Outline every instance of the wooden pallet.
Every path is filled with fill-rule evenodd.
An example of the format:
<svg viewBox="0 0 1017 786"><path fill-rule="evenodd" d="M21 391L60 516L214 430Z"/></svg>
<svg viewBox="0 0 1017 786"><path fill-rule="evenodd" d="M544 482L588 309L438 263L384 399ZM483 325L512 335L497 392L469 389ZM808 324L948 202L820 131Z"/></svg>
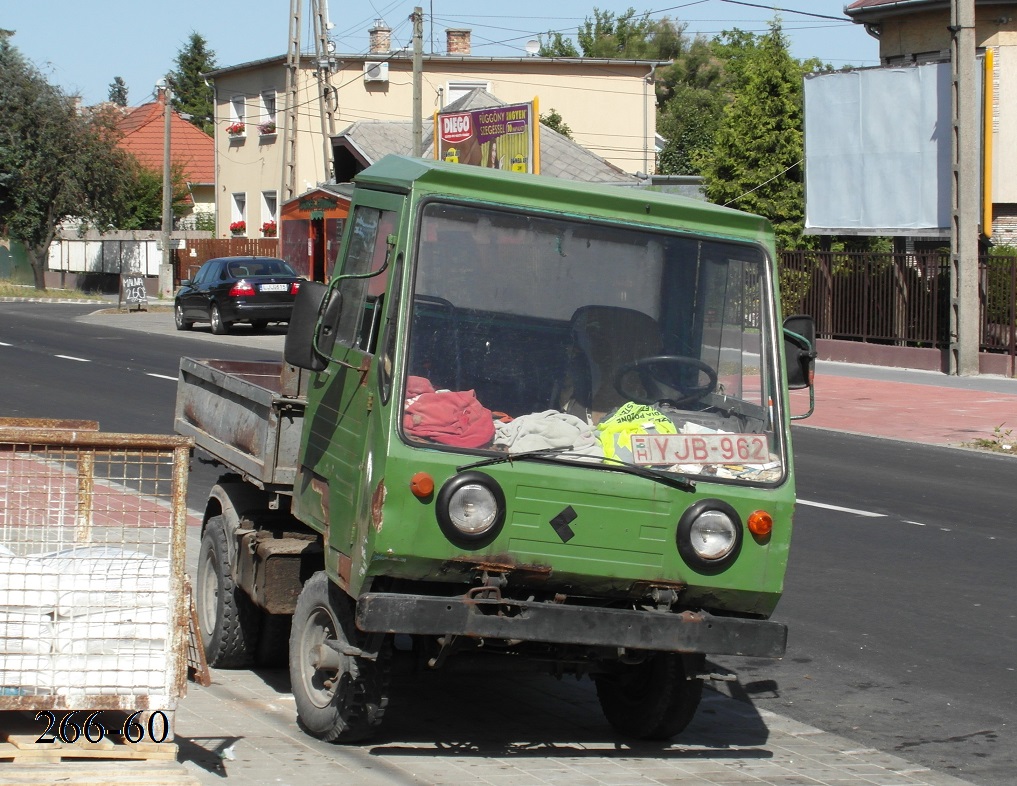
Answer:
<svg viewBox="0 0 1017 786"><path fill-rule="evenodd" d="M0 742L0 759L20 763L31 763L58 762L82 759L140 760L151 761L177 761L178 747L174 742L157 743L151 742L130 743L104 737L95 743L80 739L71 744L58 740L48 743L39 743L39 734L7 734L5 742Z"/></svg>
<svg viewBox="0 0 1017 786"><path fill-rule="evenodd" d="M124 761L120 762L98 761L69 761L58 763L11 764L5 762L0 765L0 784L7 786L51 786L58 783L79 786L123 786L128 783L134 786L200 786L200 781L186 770L182 764L167 762Z"/></svg>

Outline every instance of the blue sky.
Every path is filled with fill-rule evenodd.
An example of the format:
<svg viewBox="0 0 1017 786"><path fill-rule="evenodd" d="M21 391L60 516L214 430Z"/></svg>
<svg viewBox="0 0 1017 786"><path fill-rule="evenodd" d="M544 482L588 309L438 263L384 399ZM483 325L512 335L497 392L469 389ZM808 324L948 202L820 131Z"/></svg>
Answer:
<svg viewBox="0 0 1017 786"><path fill-rule="evenodd" d="M130 106L150 101L156 81L174 66L175 58L193 30L203 35L221 67L286 53L290 0L176 0L158 3L142 0L5 0L0 15L0 27L17 31L11 42L53 82L68 92L80 94L87 105L104 101L115 75L126 81ZM523 56L526 42L552 29L571 36L595 8L621 14L631 6L656 18L665 16L688 23L687 33L711 36L732 27L762 33L777 7L794 56L803 58L815 56L838 67L878 65L878 43L856 24L808 15L822 15L844 19L845 0L797 0L737 2L730 0L662 0L658 4L638 5L631 0L516 0L494 3L436 0L345 2L331 0L328 11L334 26L332 33L339 53L366 53L369 29L376 19L384 19L393 31L394 45L410 44L409 15L419 5L425 14L424 48L443 52L446 27L472 28L473 54L487 56ZM308 14L305 10L302 40L309 43Z"/></svg>

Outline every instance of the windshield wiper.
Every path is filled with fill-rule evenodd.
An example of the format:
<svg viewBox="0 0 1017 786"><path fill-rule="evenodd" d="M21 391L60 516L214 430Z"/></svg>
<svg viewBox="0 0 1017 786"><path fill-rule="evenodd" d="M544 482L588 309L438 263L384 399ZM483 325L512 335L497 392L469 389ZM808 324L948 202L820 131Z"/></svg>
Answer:
<svg viewBox="0 0 1017 786"><path fill-rule="evenodd" d="M478 461L470 464L457 467L457 473L482 467L523 460L583 467L596 470L620 472L652 480L689 493L695 490L695 482L686 477L671 474L622 461L616 457L610 459L579 452L569 448L545 448L543 449L511 453Z"/></svg>

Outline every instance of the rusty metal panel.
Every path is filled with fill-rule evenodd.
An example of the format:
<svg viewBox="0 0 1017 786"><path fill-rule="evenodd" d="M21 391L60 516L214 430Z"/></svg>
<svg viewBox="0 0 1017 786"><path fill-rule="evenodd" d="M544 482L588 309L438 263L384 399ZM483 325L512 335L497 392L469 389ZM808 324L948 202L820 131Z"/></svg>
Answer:
<svg viewBox="0 0 1017 786"><path fill-rule="evenodd" d="M186 530L186 483L192 442L185 438L19 426L0 429L0 710L173 710L186 689L186 650L190 619L184 589Z"/></svg>
<svg viewBox="0 0 1017 786"><path fill-rule="evenodd" d="M174 430L195 440L196 445L247 477L260 483L292 486L296 475L295 467L304 407L303 400L283 394L283 362L200 360L181 358Z"/></svg>

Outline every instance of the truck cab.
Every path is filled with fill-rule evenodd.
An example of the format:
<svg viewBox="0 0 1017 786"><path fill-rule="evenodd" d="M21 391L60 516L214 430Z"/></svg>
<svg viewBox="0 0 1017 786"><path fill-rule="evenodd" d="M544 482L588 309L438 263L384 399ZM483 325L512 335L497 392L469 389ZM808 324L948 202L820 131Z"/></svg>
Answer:
<svg viewBox="0 0 1017 786"><path fill-rule="evenodd" d="M305 558L288 641L291 682L301 723L309 733L330 741L362 740L380 724L387 707L392 646L412 647L429 669L485 659L592 678L607 719L622 736L661 740L679 733L693 717L701 695L706 655L782 656L787 628L770 619L782 592L795 500L788 389L810 386L814 339L808 319L798 318L788 331L781 322L773 233L765 219L704 203L630 188L582 184L438 161L388 157L359 175L333 281L301 286L286 341L285 366L299 373L303 415L288 512L320 547L320 569L308 576Z"/></svg>

